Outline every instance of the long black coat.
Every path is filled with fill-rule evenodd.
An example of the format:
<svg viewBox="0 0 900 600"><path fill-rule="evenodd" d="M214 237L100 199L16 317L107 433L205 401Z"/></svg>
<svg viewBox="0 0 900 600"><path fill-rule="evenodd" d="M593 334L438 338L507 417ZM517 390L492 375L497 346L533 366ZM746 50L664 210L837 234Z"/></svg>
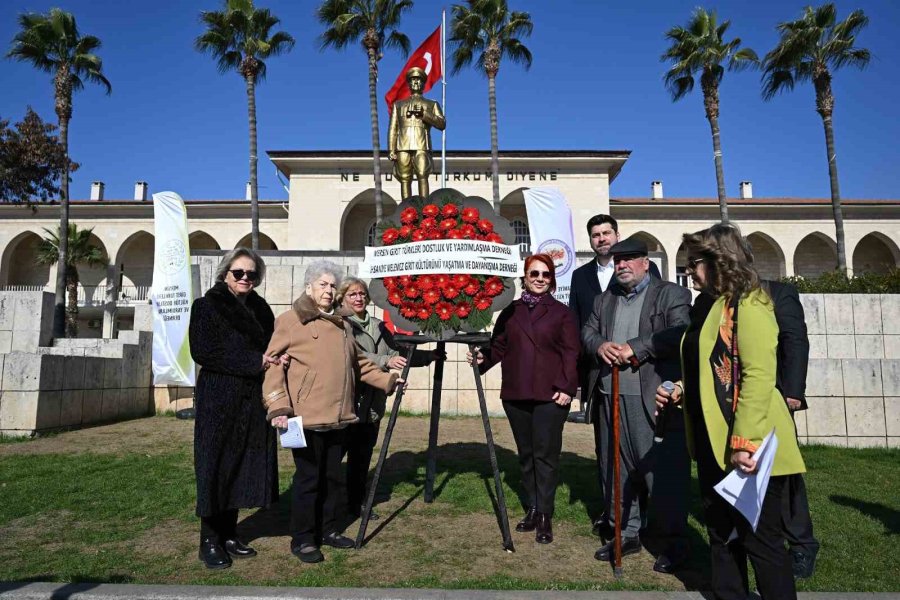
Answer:
<svg viewBox="0 0 900 600"><path fill-rule="evenodd" d="M265 410L262 404L262 357L273 333L274 316L266 301L254 292L249 293L245 304L241 304L221 281L193 304L189 332L192 358L201 368L195 388L196 414L194 444L194 459L197 487L197 516L206 517L231 509L267 506L274 502L278 493L276 442L274 429L267 423Z"/></svg>

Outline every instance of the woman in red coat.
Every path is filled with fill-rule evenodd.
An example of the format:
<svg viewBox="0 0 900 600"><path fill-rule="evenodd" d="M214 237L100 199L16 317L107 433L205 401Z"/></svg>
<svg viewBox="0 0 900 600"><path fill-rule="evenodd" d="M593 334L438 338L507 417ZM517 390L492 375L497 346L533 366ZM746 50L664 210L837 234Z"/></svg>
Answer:
<svg viewBox="0 0 900 600"><path fill-rule="evenodd" d="M547 254L537 254L526 258L522 296L500 312L488 347L480 349L475 357L483 374L496 363L501 363L502 379L500 396L516 442L526 500L524 519L516 525L516 532L536 531L536 542L546 544L553 542L552 523L563 429L578 382L576 366L580 350L580 337L575 314L550 294L556 289L555 271L552 259ZM469 352L466 357L471 365L473 357Z"/></svg>

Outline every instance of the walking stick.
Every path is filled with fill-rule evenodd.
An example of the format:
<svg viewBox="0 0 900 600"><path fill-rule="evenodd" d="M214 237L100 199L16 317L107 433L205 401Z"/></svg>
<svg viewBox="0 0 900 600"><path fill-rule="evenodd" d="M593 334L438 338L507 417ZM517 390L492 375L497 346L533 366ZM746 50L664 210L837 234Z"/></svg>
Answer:
<svg viewBox="0 0 900 600"><path fill-rule="evenodd" d="M613 424L613 443L614 515L614 576L618 579L622 577L622 545L621 524L622 500L620 458L620 437L619 372L618 365L612 364L612 391L611 395L612 407L611 411Z"/></svg>

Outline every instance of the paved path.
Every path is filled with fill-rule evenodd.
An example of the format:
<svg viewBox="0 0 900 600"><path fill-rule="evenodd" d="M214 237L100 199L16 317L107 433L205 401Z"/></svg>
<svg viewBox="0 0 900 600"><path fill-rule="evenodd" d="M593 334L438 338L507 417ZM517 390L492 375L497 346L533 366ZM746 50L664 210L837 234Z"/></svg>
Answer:
<svg viewBox="0 0 900 600"><path fill-rule="evenodd" d="M702 600L711 597L707 594L695 592L534 591L436 590L428 589L356 588L316 588L142 585L80 583L76 584L47 583L0 583L0 600L206 600L395 600ZM900 593L799 593L799 600L900 600Z"/></svg>

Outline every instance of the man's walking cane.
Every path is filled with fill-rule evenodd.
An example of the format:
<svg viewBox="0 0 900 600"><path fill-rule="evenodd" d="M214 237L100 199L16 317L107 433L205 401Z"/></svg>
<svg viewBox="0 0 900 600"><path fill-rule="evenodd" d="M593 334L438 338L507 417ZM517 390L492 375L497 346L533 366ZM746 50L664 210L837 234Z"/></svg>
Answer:
<svg viewBox="0 0 900 600"><path fill-rule="evenodd" d="M613 440L614 516L614 576L618 579L622 577L622 541L621 528L622 498L620 460L620 421L619 390L619 367L613 363L612 368L612 389L611 398L612 402Z"/></svg>

